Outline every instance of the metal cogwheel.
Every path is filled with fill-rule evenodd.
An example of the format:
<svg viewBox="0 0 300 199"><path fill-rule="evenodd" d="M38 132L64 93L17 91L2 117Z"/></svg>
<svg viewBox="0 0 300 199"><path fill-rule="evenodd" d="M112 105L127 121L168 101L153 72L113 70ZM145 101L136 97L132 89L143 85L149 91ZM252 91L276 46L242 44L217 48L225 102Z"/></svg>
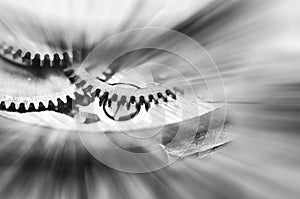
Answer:
<svg viewBox="0 0 300 199"><path fill-rule="evenodd" d="M140 88L136 86L129 86L123 83L111 85L100 79L95 78L84 69L79 67L81 61L81 57L77 51L72 51L72 55L67 52L63 52L61 57L58 53L53 55L53 60L47 53L42 60L40 54L36 54L32 57L30 52L22 53L23 51L1 42L0 49L0 57L2 58L0 66L2 81L0 81L0 101L1 103L0 110L22 112L51 110L68 114L77 105L87 105L92 102L97 98L99 99L99 106L106 106L110 107L114 101L119 106L125 106L128 111L133 104L136 110L140 110L143 106L148 111L152 103L157 104L161 102L167 102L170 100L176 100L175 92L161 85L150 85L144 88ZM85 95L90 97L86 102Z"/></svg>

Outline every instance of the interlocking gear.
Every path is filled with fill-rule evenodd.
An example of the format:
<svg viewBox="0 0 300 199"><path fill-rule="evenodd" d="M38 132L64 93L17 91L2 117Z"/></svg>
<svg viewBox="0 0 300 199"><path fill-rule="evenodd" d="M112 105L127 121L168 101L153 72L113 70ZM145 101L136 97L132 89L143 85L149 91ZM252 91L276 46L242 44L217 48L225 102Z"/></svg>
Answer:
<svg viewBox="0 0 300 199"><path fill-rule="evenodd" d="M22 53L23 51L12 46L7 45L2 42L0 46L0 57L2 58L0 66L1 73L0 90L0 109L8 111L25 112L51 110L67 114L78 105L87 105L92 102L97 97L99 100L99 106L106 106L110 107L112 103L117 103L118 106L126 106L128 111L133 104L138 112L143 105L147 112L152 103L157 104L161 102L167 102L170 100L176 100L176 96L174 92L164 86L152 84L142 88L130 86L126 84L117 84L111 85L102 80L98 79L90 74L83 68L79 67L81 61L81 57L77 51L72 51L72 56L67 52L62 53L63 57L61 59L58 53L54 54L52 61L47 53L42 60L38 53L31 57L31 52ZM84 96L90 96L89 100L84 102Z"/></svg>

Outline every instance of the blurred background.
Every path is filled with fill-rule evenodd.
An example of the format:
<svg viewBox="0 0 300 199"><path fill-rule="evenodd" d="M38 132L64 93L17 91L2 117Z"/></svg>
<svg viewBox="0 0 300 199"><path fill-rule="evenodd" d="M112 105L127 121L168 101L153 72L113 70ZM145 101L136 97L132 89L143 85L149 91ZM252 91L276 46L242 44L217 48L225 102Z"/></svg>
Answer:
<svg viewBox="0 0 300 199"><path fill-rule="evenodd" d="M150 43L166 43L167 47L173 49L185 49L204 77L195 73L181 61L168 53L150 50L140 50L114 62L111 67L114 72L127 74L135 66L151 63L158 63L173 67L186 77L200 99L213 103L225 103L227 112L226 118L231 124L230 133L234 134L235 139L223 148L202 158L185 158L161 170L142 174L135 174L118 171L104 165L93 157L82 144L77 135L52 128L47 128L0 118L0 190L1 198L79 198L274 198L299 198L300 170L300 137L299 133L300 115L300 35L300 3L296 0L279 1L199 0L174 1L170 0L124 0L120 1L42 0L0 0L0 40L34 52L48 53L77 48L85 55L101 42L121 32L137 28L155 27L171 29L183 34L196 41L203 47L215 64L218 70L212 70L212 66L203 55L189 45L174 38L159 37L138 38L137 43L150 39ZM176 77L157 69L151 74L144 75L145 70L139 70L126 77L134 83L140 82L145 79L175 86L180 83ZM109 54L118 49L133 45L129 36L104 43L103 52ZM98 65L86 69L96 76L101 74L105 69L100 56ZM213 99L209 98L204 88L206 80L210 82L209 92L213 95ZM140 73L144 78L133 79ZM224 84L215 83L220 81L220 75ZM156 74L165 74L156 78Z"/></svg>

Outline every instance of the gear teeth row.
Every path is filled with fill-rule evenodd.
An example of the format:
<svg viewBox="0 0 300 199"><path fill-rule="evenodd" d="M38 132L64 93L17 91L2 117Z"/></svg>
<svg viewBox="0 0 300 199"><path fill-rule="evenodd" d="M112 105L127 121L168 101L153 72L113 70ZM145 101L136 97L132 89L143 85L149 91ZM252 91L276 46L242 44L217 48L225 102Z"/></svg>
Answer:
<svg viewBox="0 0 300 199"><path fill-rule="evenodd" d="M129 110L131 106L135 105L136 110L140 110L143 105L147 111L150 109L152 103L157 104L164 102L166 103L170 100L176 100L177 98L175 93L169 89L162 86L156 85L151 86L144 88L139 89L133 88L124 88L117 85L110 85L106 83L93 78L84 70L78 71L78 73L73 69L66 69L64 72L71 82L75 84L78 89L82 89L84 93L88 93L94 100L95 97L99 98L99 106L103 106L106 101L108 106L111 106L112 102L117 103L117 106L125 106Z"/></svg>
<svg viewBox="0 0 300 199"><path fill-rule="evenodd" d="M41 69L46 68L66 69L66 68L70 67L75 63L79 64L80 63L81 63L84 57L83 56L80 52L76 50L68 51L61 54L56 53L51 56L51 58L49 54L46 54L42 57L39 53L33 54L31 52L27 51L23 51L20 49L15 48L12 46L8 45L4 42L0 42L0 57L1 57L8 61L18 65L25 66L31 66L35 68L37 68L41 67ZM109 69L105 70L107 71L103 71L102 75L98 78L102 81L105 82L112 77L113 73L114 72Z"/></svg>
<svg viewBox="0 0 300 199"><path fill-rule="evenodd" d="M65 52L60 55L58 53L54 53L52 61L49 54L45 54L43 59L39 53L32 55L31 52L24 52L20 49L16 49L12 46L9 46L4 43L0 43L0 56L1 56L7 60L16 64L28 66L41 67L52 67L65 68L69 67L74 63L78 63L81 61L81 57L77 51L73 49L72 53Z"/></svg>
<svg viewBox="0 0 300 199"><path fill-rule="evenodd" d="M122 95L119 100L117 93L114 93L110 96L108 92L104 92L101 96L101 89L97 89L96 92L95 97L99 97L99 106L102 106L107 100L107 104L110 108L112 103L113 102L117 103L117 106L126 106L126 107L128 111L131 107L135 105L135 109L140 110L142 105L143 106L144 106L147 112L151 107L151 103L156 105L160 103L160 101L162 101L166 103L169 101L168 97L170 97L174 100L176 100L176 95L168 89L165 92L165 96L162 92L157 92L156 96L152 94L150 94L147 96L140 95L138 98L135 96L128 96Z"/></svg>
<svg viewBox="0 0 300 199"><path fill-rule="evenodd" d="M0 106L0 110L4 111L15 112L23 113L30 112L50 111L60 112L61 113L68 114L72 111L73 107L73 99L69 96L67 96L66 99L57 98L57 100L50 100L49 99L48 104L41 102L30 103L29 105L25 105L24 103L16 104L18 103L14 102L1 101Z"/></svg>
<svg viewBox="0 0 300 199"><path fill-rule="evenodd" d="M82 93L81 89L77 91L75 85L70 85L71 87L67 90L52 95L38 96L17 97L5 95L0 95L0 101L1 103L0 110L12 112L26 113L27 112L52 111L68 114L75 109L77 108L73 105L78 101L75 96L75 93ZM51 57L47 53L42 59L40 54L36 53L33 57L30 52L24 52L20 49L16 49L12 46L7 45L6 43L2 42L0 45L0 57L7 61L20 66L31 66L25 68L30 69L36 74L41 75L49 73L50 71L57 72L57 69L61 71L65 68L70 67L73 63L77 63L81 62L81 57L77 51L72 51L72 57L66 52L61 55L61 56L57 53ZM49 68L51 70L46 70Z"/></svg>

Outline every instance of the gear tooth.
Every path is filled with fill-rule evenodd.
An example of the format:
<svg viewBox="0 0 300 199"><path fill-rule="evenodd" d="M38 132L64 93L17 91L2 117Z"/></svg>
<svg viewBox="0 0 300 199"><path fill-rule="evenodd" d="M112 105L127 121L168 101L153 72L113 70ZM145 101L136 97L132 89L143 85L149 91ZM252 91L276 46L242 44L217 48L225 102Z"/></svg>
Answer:
<svg viewBox="0 0 300 199"><path fill-rule="evenodd" d="M27 53L23 56L22 61L22 63L26 65L31 65L31 53L29 52L25 52Z"/></svg>
<svg viewBox="0 0 300 199"><path fill-rule="evenodd" d="M55 53L54 56L52 63L53 63L53 67L61 67L61 60L58 53Z"/></svg>
<svg viewBox="0 0 300 199"><path fill-rule="evenodd" d="M149 102L146 102L145 104L145 108L147 112L148 112L148 111L150 108L151 107Z"/></svg>
<svg viewBox="0 0 300 199"><path fill-rule="evenodd" d="M107 100L109 97L109 92L105 91L107 92L104 92L104 95Z"/></svg>
<svg viewBox="0 0 300 199"><path fill-rule="evenodd" d="M39 105L37 110L39 111L43 111L47 109L46 108L42 102L39 102Z"/></svg>
<svg viewBox="0 0 300 199"><path fill-rule="evenodd" d="M1 101L0 108L2 110L6 110L6 105L4 101Z"/></svg>
<svg viewBox="0 0 300 199"><path fill-rule="evenodd" d="M160 91L159 93L158 91L157 96L159 99L163 97L162 93Z"/></svg>
<svg viewBox="0 0 300 199"><path fill-rule="evenodd" d="M127 100L126 101L126 96L122 96L120 100L121 105L124 106L126 104Z"/></svg>
<svg viewBox="0 0 300 199"><path fill-rule="evenodd" d="M45 54L44 57L42 66L43 65L45 67L50 68L51 66L51 60L49 54Z"/></svg>
<svg viewBox="0 0 300 199"><path fill-rule="evenodd" d="M71 66L71 63L69 54L66 52L63 53L63 57L62 64L63 68L67 68L67 67Z"/></svg>
<svg viewBox="0 0 300 199"><path fill-rule="evenodd" d="M137 111L140 111L141 109L141 104L140 103L136 103L136 107Z"/></svg>
<svg viewBox="0 0 300 199"><path fill-rule="evenodd" d="M154 99L154 97L151 93L149 96L148 94L149 102L152 102Z"/></svg>
<svg viewBox="0 0 300 199"><path fill-rule="evenodd" d="M158 100L151 94L148 95L149 101L149 102L153 102L153 100L155 104L158 104Z"/></svg>
<svg viewBox="0 0 300 199"><path fill-rule="evenodd" d="M101 107L103 103L103 100L100 96L99 101L99 106Z"/></svg>
<svg viewBox="0 0 300 199"><path fill-rule="evenodd" d="M29 107L27 110L30 112L32 112L36 110L36 109L33 103L31 103L30 102Z"/></svg>
<svg viewBox="0 0 300 199"><path fill-rule="evenodd" d="M172 91L168 89L169 90L166 90L167 97L168 96L172 96L170 97L174 99L175 100L176 100L176 96Z"/></svg>
<svg viewBox="0 0 300 199"><path fill-rule="evenodd" d="M69 77L69 79L72 84L76 82L80 79L78 75L74 75L74 76Z"/></svg>
<svg viewBox="0 0 300 199"><path fill-rule="evenodd" d="M3 52L4 52L4 55L8 54L12 54L13 46L9 46L8 48L5 48Z"/></svg>
<svg viewBox="0 0 300 199"><path fill-rule="evenodd" d="M67 96L67 106L71 108L71 109L75 108L73 106L73 99L69 96Z"/></svg>
<svg viewBox="0 0 300 199"><path fill-rule="evenodd" d="M112 100L110 99L108 99L107 102L108 107L111 107L112 103Z"/></svg>
<svg viewBox="0 0 300 199"><path fill-rule="evenodd" d="M157 95L158 99L162 99L164 102L168 102L167 97L166 97L160 92L158 92Z"/></svg>
<svg viewBox="0 0 300 199"><path fill-rule="evenodd" d="M19 103L18 112L23 113L27 112L26 111L26 109L24 103L21 103L20 105Z"/></svg>
<svg viewBox="0 0 300 199"><path fill-rule="evenodd" d="M127 102L126 105L127 110L129 111L130 109L131 103L129 102Z"/></svg>
<svg viewBox="0 0 300 199"><path fill-rule="evenodd" d="M57 98L58 105L60 105L64 104L63 98Z"/></svg>
<svg viewBox="0 0 300 199"><path fill-rule="evenodd" d="M66 100L67 102L66 103L72 106L73 100L71 96L69 95L66 96Z"/></svg>
<svg viewBox="0 0 300 199"><path fill-rule="evenodd" d="M41 63L40 54L37 53L32 61L32 65L35 67L40 67L41 65Z"/></svg>
<svg viewBox="0 0 300 199"><path fill-rule="evenodd" d="M99 97L101 92L101 90L100 89L96 89L93 93L92 95L95 97Z"/></svg>
<svg viewBox="0 0 300 199"><path fill-rule="evenodd" d="M20 59L22 56L22 51L23 50L19 49L13 54L13 59Z"/></svg>
<svg viewBox="0 0 300 199"><path fill-rule="evenodd" d="M63 71L66 76L69 77L73 74L74 74L75 71L72 69L66 69Z"/></svg>
<svg viewBox="0 0 300 199"><path fill-rule="evenodd" d="M81 59L79 53L75 50L72 51L72 56L73 62L77 62L77 63L81 61Z"/></svg>
<svg viewBox="0 0 300 199"><path fill-rule="evenodd" d="M112 96L112 98L111 98L113 102L116 102L118 97L117 94L114 93Z"/></svg>
<svg viewBox="0 0 300 199"><path fill-rule="evenodd" d="M165 91L167 95L171 95L172 94L171 90L168 89Z"/></svg>
<svg viewBox="0 0 300 199"><path fill-rule="evenodd" d="M63 110L64 106L64 102L59 98L57 98L57 106L58 110Z"/></svg>
<svg viewBox="0 0 300 199"><path fill-rule="evenodd" d="M53 102L50 100L49 100L48 104L48 108L47 106L48 110L55 110L55 106Z"/></svg>
<svg viewBox="0 0 300 199"><path fill-rule="evenodd" d="M8 111L16 111L16 107L14 102L11 102L8 107L7 110Z"/></svg>
<svg viewBox="0 0 300 199"><path fill-rule="evenodd" d="M132 104L136 102L135 96L131 96L130 99L130 103L132 103Z"/></svg>
<svg viewBox="0 0 300 199"><path fill-rule="evenodd" d="M77 92L74 93L75 97L76 100L80 99L83 95L81 95Z"/></svg>
<svg viewBox="0 0 300 199"><path fill-rule="evenodd" d="M91 85L87 85L86 88L84 83L83 87L85 88L82 89L84 93L86 93L91 92L93 87ZM81 82L82 82L82 81L81 80Z"/></svg>
<svg viewBox="0 0 300 199"><path fill-rule="evenodd" d="M105 100L106 101L107 100L109 96L108 92L104 92L104 94L99 97L99 106L102 106Z"/></svg>
<svg viewBox="0 0 300 199"><path fill-rule="evenodd" d="M83 80L81 81L79 83L79 81L76 83L75 84L76 87L79 88L83 88L86 83L87 82ZM92 88L89 89L92 90ZM91 85L90 87L92 87Z"/></svg>
<svg viewBox="0 0 300 199"><path fill-rule="evenodd" d="M139 99L139 103L142 105L146 102L144 96L140 96Z"/></svg>

